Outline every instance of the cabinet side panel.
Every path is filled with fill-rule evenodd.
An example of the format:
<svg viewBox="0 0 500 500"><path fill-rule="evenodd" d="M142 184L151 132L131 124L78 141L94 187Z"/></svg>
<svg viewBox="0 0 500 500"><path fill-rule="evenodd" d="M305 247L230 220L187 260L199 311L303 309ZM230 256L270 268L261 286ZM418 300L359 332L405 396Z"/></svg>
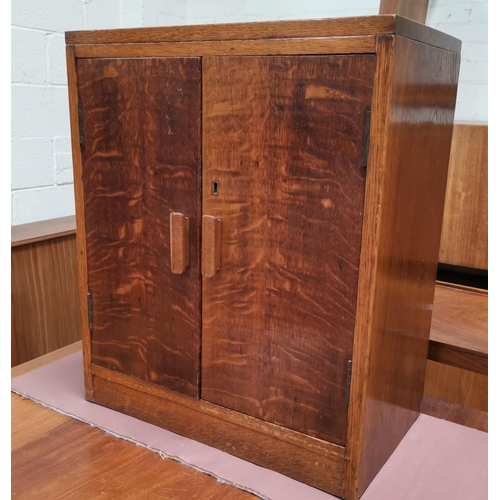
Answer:
<svg viewBox="0 0 500 500"><path fill-rule="evenodd" d="M202 397L218 404L304 433L340 444L344 444L347 424L346 371L352 353L365 179L363 153L366 113L372 99L375 55L344 55L338 56L244 57L203 58L204 113L203 118L204 178L203 213L222 219L222 252L220 270L215 277L203 277ZM210 194L213 181L218 181L218 196Z"/></svg>
<svg viewBox="0 0 500 500"><path fill-rule="evenodd" d="M93 320L92 331L92 362L192 396L198 396L200 332L199 219L200 203L198 181L198 166L200 151L200 112L201 80L199 58L149 58L145 59L81 59L77 61L79 97L81 101L84 141L82 149L82 180L84 196L88 284L92 297ZM173 211L189 218L189 267L180 274L173 274L171 267L170 215Z"/></svg>
<svg viewBox="0 0 500 500"><path fill-rule="evenodd" d="M396 36L393 63L390 56L386 62L388 75L378 74L392 83L388 102L377 110L376 123L385 123L385 127L377 126L381 135L373 138L368 164L367 193L378 192L380 197L367 197L365 204L365 225L376 223L375 238L362 249L362 270L358 295L361 309L356 326L353 368L353 398L350 410L346 498L358 498L387 460L418 415L423 391L449 157L451 143L459 64L459 55ZM379 57L384 57L392 50L390 41L384 40ZM384 85L376 79L376 85Z"/></svg>

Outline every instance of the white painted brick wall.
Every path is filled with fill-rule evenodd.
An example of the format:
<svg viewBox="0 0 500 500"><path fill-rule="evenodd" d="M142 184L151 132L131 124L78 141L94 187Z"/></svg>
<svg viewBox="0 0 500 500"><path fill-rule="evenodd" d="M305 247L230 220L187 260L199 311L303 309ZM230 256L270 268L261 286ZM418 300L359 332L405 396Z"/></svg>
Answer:
<svg viewBox="0 0 500 500"><path fill-rule="evenodd" d="M13 0L11 9L12 38L12 142L11 223L14 225L73 214L74 208L73 177L71 155L64 32L72 30L143 26L143 0Z"/></svg>
<svg viewBox="0 0 500 500"><path fill-rule="evenodd" d="M64 31L83 29L257 21L284 19L303 19L377 14L380 0L231 0L14 0L12 6L12 225L72 214L74 210L66 78ZM487 121L487 98L488 0L430 0L427 24L463 40L462 62L455 120Z"/></svg>

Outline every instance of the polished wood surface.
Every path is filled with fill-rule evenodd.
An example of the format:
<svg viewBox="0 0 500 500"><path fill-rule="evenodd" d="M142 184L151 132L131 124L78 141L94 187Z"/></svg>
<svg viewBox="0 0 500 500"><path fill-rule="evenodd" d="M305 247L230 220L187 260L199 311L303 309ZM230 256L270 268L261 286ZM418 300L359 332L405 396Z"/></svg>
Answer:
<svg viewBox="0 0 500 500"><path fill-rule="evenodd" d="M15 353L12 359L14 363L22 363L79 340L80 313L78 295L77 258L75 235L60 237L58 233L53 239L42 238L39 231L39 237L32 243L14 247L11 252L11 275L12 323Z"/></svg>
<svg viewBox="0 0 500 500"><path fill-rule="evenodd" d="M190 258L189 253L189 218L184 216L184 214L176 212L172 212L170 215L170 242L171 272L175 274L182 274L186 269L188 267Z"/></svg>
<svg viewBox="0 0 500 500"><path fill-rule="evenodd" d="M238 55L319 54L374 53L376 48L376 38L372 36L339 36L341 37L301 38L292 38L265 40L204 41L200 42L183 42L131 43L96 44L89 45L85 44L74 46L77 57L87 58L104 57L158 57L173 56L182 57L194 55L198 56L219 55Z"/></svg>
<svg viewBox="0 0 500 500"><path fill-rule="evenodd" d="M443 209L459 67L458 55L396 36L395 43L387 37L380 41L372 115L371 147L369 152L356 328L354 342L353 374L346 459L348 463L345 496L358 499L418 416L423 391L441 228L441 214ZM446 103L441 94L437 105L435 93L425 91L430 86L442 89L448 98ZM410 85L413 93L420 88L419 106L407 105L415 98L407 92Z"/></svg>
<svg viewBox="0 0 500 500"><path fill-rule="evenodd" d="M341 493L344 474L344 463L343 448L327 442L271 424L225 408L202 401L195 401L164 390L158 387L138 383L135 379L96 366L94 370L95 400L98 403L196 440L268 468L336 495Z"/></svg>
<svg viewBox="0 0 500 500"><path fill-rule="evenodd" d="M363 208L365 170L362 164L366 112L371 103L375 57L354 56L312 56L252 58L203 58L203 212L222 219L222 259L220 271L215 277L203 277L203 302L202 395L204 399L258 418L344 445L347 423L346 372L352 349ZM211 195L212 181L219 181L219 195Z"/></svg>
<svg viewBox="0 0 500 500"><path fill-rule="evenodd" d="M84 206L76 209L84 212L88 276L88 290L92 293L93 311L92 344L92 362L197 397L200 341L199 213L198 165L200 154L200 59L161 58L157 59L77 59L78 93L82 104L85 144L82 151ZM183 274L172 274L170 267L169 212L180 212L190 219L190 265Z"/></svg>
<svg viewBox="0 0 500 500"><path fill-rule="evenodd" d="M488 269L488 126L484 124L466 124L456 123L454 128L449 170L439 261L443 263L479 269Z"/></svg>
<svg viewBox="0 0 500 500"><path fill-rule="evenodd" d="M425 24L428 8L429 0L381 0L380 5L379 14L396 14L403 17L417 21L420 23Z"/></svg>
<svg viewBox="0 0 500 500"><path fill-rule="evenodd" d="M460 40L417 22L395 15L378 15L373 16L311 20L259 22L205 25L136 28L90 31L74 31L65 33L67 44L140 43L171 42L186 42L220 40L243 40L314 37L386 35L399 35L455 52L459 52L461 47Z"/></svg>
<svg viewBox="0 0 500 500"><path fill-rule="evenodd" d="M170 459L164 459L158 454L129 442L110 435L100 430L12 394L12 423L11 490L13 498L22 499L44 498L51 499L83 499L103 497L107 499L130 500L149 498L167 498L171 500L199 499L204 500L250 500L258 497L229 485L221 483L216 479Z"/></svg>
<svg viewBox="0 0 500 500"><path fill-rule="evenodd" d="M203 215L202 220L202 276L207 277L214 277L220 269L221 259L221 239L222 223L220 219L209 215Z"/></svg>
<svg viewBox="0 0 500 500"><path fill-rule="evenodd" d="M428 396L424 396L421 405L421 412L425 414L485 432L488 432L488 412L466 407L462 405L445 401Z"/></svg>
<svg viewBox="0 0 500 500"><path fill-rule="evenodd" d="M488 410L488 376L483 374L428 359L426 371L424 394L428 396L487 412Z"/></svg>
<svg viewBox="0 0 500 500"><path fill-rule="evenodd" d="M11 227L11 247L15 247L61 237L75 235L76 231L76 227L75 216L68 216L48 220L14 226Z"/></svg>
<svg viewBox="0 0 500 500"><path fill-rule="evenodd" d="M76 236L78 259L78 290L81 320L80 338L82 339L85 392L86 399L91 401L93 397L93 389L92 378L90 370L91 360L90 326L88 320L88 277L84 209L84 192L82 180L82 160L80 138L80 121L77 73L74 47L66 46L66 61L68 85L68 93L73 169L76 216L76 225L77 231Z"/></svg>
<svg viewBox="0 0 500 500"><path fill-rule="evenodd" d="M429 348L428 359L442 363L488 375L488 295L487 291L438 283L436 287Z"/></svg>

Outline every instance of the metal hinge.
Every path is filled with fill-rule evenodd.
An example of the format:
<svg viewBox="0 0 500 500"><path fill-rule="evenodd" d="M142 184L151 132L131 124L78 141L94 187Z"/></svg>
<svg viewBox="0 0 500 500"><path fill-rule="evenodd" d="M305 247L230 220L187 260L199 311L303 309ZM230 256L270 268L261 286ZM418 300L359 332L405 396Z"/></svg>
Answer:
<svg viewBox="0 0 500 500"><path fill-rule="evenodd" d="M346 379L346 405L348 405L350 400L351 383L352 371L352 360L348 360L347 362Z"/></svg>
<svg viewBox="0 0 500 500"><path fill-rule="evenodd" d="M83 119L82 102L78 100L78 119L79 135L79 139L80 145L84 145L84 136Z"/></svg>
<svg viewBox="0 0 500 500"><path fill-rule="evenodd" d="M93 304L92 293L89 291L87 294L87 299L88 315L88 319L89 329L93 329Z"/></svg>
<svg viewBox="0 0 500 500"><path fill-rule="evenodd" d="M362 167L367 167L368 162L368 158L370 138L371 113L371 108L367 108L365 112L365 120L364 135L363 148Z"/></svg>

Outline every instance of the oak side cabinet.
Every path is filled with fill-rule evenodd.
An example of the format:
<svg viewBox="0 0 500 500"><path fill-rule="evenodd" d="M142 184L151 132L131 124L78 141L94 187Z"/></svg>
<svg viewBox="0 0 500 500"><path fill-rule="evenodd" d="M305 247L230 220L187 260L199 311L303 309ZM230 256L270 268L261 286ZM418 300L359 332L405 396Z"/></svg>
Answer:
<svg viewBox="0 0 500 500"><path fill-rule="evenodd" d="M358 499L418 416L423 388L455 104L461 42L406 18L388 15L340 19L72 32L66 33L69 94L75 184L86 398L187 436L347 499Z"/></svg>

